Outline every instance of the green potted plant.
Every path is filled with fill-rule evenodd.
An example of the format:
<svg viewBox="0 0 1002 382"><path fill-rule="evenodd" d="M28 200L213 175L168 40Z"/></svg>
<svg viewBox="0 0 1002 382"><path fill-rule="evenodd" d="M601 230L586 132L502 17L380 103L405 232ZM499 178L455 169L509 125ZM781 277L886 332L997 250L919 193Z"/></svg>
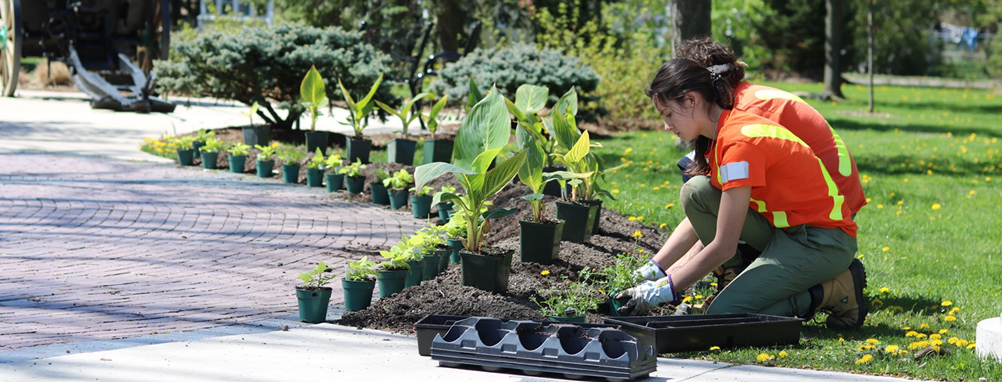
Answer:
<svg viewBox="0 0 1002 382"><path fill-rule="evenodd" d="M383 182L391 176L385 169L377 168L373 175L375 179L370 183L369 183L371 195L371 199L374 204L381 205L390 205L390 199L386 187Z"/></svg>
<svg viewBox="0 0 1002 382"><path fill-rule="evenodd" d="M386 189L391 209L399 209L407 205L409 193L407 186L413 183L414 179L410 173L403 168L392 175L383 180L382 184Z"/></svg>
<svg viewBox="0 0 1002 382"><path fill-rule="evenodd" d="M412 275L409 275L408 282L408 286L417 285L422 280L430 280L437 276L439 272L441 260L441 255L437 252L431 252L435 247L435 242L439 239L430 233L420 230L411 236L403 236L403 241L399 244L404 251L412 254L409 261L421 261L421 266L417 267L422 269L420 280L415 276L411 279ZM413 263L412 270L415 269Z"/></svg>
<svg viewBox="0 0 1002 382"><path fill-rule="evenodd" d="M516 141L521 148L526 140L533 137L539 144L545 155L542 172L558 172L567 170L566 167L554 164L552 154L559 151L562 147L558 143L558 132L553 124L566 122L563 118L564 113L569 109L576 114L577 106L577 98L573 88L560 98L554 108L552 118L543 118L538 113L544 109L549 92L547 87L525 84L518 87L516 91L516 102L506 101L509 109L521 128L516 131ZM543 195L560 196L560 190L557 182L546 184L543 190ZM547 135L543 135L544 131Z"/></svg>
<svg viewBox="0 0 1002 382"><path fill-rule="evenodd" d="M201 152L201 158L203 169L218 169L217 165L219 152L226 149L226 143L216 138L213 136L209 136L206 140L200 150Z"/></svg>
<svg viewBox="0 0 1002 382"><path fill-rule="evenodd" d="M312 158L307 163L306 178L307 176L307 185L310 187L322 187L323 175L323 167L325 163L324 155L320 148L317 147Z"/></svg>
<svg viewBox="0 0 1002 382"><path fill-rule="evenodd" d="M622 301L611 298L621 291L636 286L642 281L642 277L636 270L643 266L647 259L639 257L630 253L623 253L616 257L614 264L604 268L601 274L605 276L606 280L603 284L604 290L608 292L610 307L610 314L613 316L619 316L618 309L621 305L626 303L627 299Z"/></svg>
<svg viewBox="0 0 1002 382"><path fill-rule="evenodd" d="M361 159L357 157L355 161L339 169L337 172L345 177L345 183L347 191L352 194L359 194L363 192L365 184L365 176L361 174L361 170L366 168L366 165L362 164Z"/></svg>
<svg viewBox="0 0 1002 382"><path fill-rule="evenodd" d="M408 190L414 192L414 195L410 196L410 201L413 217L424 219L431 217L431 206L433 199L432 192L435 190L431 187L426 186L419 189L414 187L413 187Z"/></svg>
<svg viewBox="0 0 1002 382"><path fill-rule="evenodd" d="M309 113L311 120L310 130L306 135L306 140L307 152L313 152L318 149L325 155L328 142L328 133L323 131L319 132L315 129L316 121L320 114L320 108L328 103L324 81L314 65L310 69L306 74L303 79L300 86L300 96L302 100L302 104Z"/></svg>
<svg viewBox="0 0 1002 382"><path fill-rule="evenodd" d="M342 158L336 153L326 157L323 167L328 172L324 174L324 179L328 192L335 192L343 188L344 180L344 174L337 172L342 164Z"/></svg>
<svg viewBox="0 0 1002 382"><path fill-rule="evenodd" d="M435 202L443 201L455 203L468 222L465 251L461 252L463 268L463 284L502 294L507 291L512 252L483 246L486 230L491 219L514 214L516 209L495 209L480 213L487 200L506 186L515 175L526 159L526 151L521 151L489 170L490 165L510 139L510 119L504 99L495 87L492 91L472 108L457 133L453 163L434 162L417 167L415 174L418 188L424 187L427 183L444 174L451 173L457 177L465 192L462 196L451 193L442 193Z"/></svg>
<svg viewBox="0 0 1002 382"><path fill-rule="evenodd" d="M447 223L450 219L453 212L453 208L454 204L449 202L440 202L436 204L440 220ZM455 193L456 188L448 185L442 185L439 190L433 197L437 196L442 193Z"/></svg>
<svg viewBox="0 0 1002 382"><path fill-rule="evenodd" d="M359 158L364 163L369 163L369 153L371 149L371 140L364 138L362 132L368 123L366 117L370 114L373 109L372 99L378 89L383 77L382 73L366 95L356 103L339 79L338 81L343 97L347 104L350 118L341 124L353 127L354 132L354 136L347 140L346 145L348 160L352 162Z"/></svg>
<svg viewBox="0 0 1002 382"><path fill-rule="evenodd" d="M278 157L282 162L282 175L285 183L298 183L299 179L299 172L301 167L301 163L306 157L306 153L303 152L292 146L284 146L278 150Z"/></svg>
<svg viewBox="0 0 1002 382"><path fill-rule="evenodd" d="M194 156L195 150L193 147L194 137L190 136L184 136L173 139L172 143L176 148L179 166L190 166L194 164Z"/></svg>
<svg viewBox="0 0 1002 382"><path fill-rule="evenodd" d="M348 311L355 311L365 309L370 305L373 291L375 287L375 281L374 277L377 273L374 268L376 262L369 261L366 255L359 260L347 263L347 270L344 278L342 278L342 286L344 291L345 309Z"/></svg>
<svg viewBox="0 0 1002 382"><path fill-rule="evenodd" d="M215 138L215 132L204 129L201 129L196 132L197 136L192 143L192 146L195 151L195 156L199 158L201 153L200 148L205 145L210 138L213 139Z"/></svg>
<svg viewBox="0 0 1002 382"><path fill-rule="evenodd" d="M416 260L413 252L407 246L406 239L389 250L391 251L380 251L380 255L385 259L381 267L382 270L375 280L379 281L381 276L392 284L387 287L387 295L383 295L383 284L380 284L380 297L385 297L401 291L405 288L420 284L425 269L424 264L420 259Z"/></svg>
<svg viewBox="0 0 1002 382"><path fill-rule="evenodd" d="M423 139L424 160L423 163L444 162L446 163L451 162L454 144L452 140L436 138L437 128L440 123L438 117L440 113L446 105L448 98L446 94L441 99L433 105L428 115L420 115L425 120L426 126L430 134L430 139Z"/></svg>
<svg viewBox="0 0 1002 382"><path fill-rule="evenodd" d="M298 301L300 320L309 323L316 323L325 322L332 289L326 285L337 276L324 274L330 269L321 261L313 270L301 274L297 277L302 280L303 284L296 287L296 293Z"/></svg>
<svg viewBox="0 0 1002 382"><path fill-rule="evenodd" d="M447 223L443 226L446 230L446 236L447 244L451 247L452 251L450 255L450 263L455 264L459 264L461 261L460 251L464 248L464 244L466 232L466 224L465 215L459 214L451 214ZM482 211L486 211L486 205Z"/></svg>
<svg viewBox="0 0 1002 382"><path fill-rule="evenodd" d="M414 155L416 150L416 141L409 139L408 129L410 124L420 115L420 110L415 110L412 114L411 109L417 101L429 95L431 93L419 93L401 106L399 111L377 100L374 101L379 107L388 113L398 117L402 124L402 138L396 138L391 140L387 145L388 163L398 163L410 166L413 164Z"/></svg>
<svg viewBox="0 0 1002 382"><path fill-rule="evenodd" d="M279 142L274 142L269 145L255 145L255 148L259 150L259 152L256 157L256 172L258 177L271 177L273 174L276 152L279 146Z"/></svg>
<svg viewBox="0 0 1002 382"><path fill-rule="evenodd" d="M430 256L439 258L438 263L438 269L436 274L444 272L448 267L450 255L452 252L452 248L446 241L446 237L447 229L445 225L439 226L432 225L424 227L414 235L422 235L421 243L426 257Z"/></svg>
<svg viewBox="0 0 1002 382"><path fill-rule="evenodd" d="M254 124L254 117L257 113L260 105L256 101L251 104L248 112L240 112L249 117L250 125L242 128L243 140L245 145L252 146L260 145L265 146L270 145L270 128L267 124L256 126Z"/></svg>
<svg viewBox="0 0 1002 382"><path fill-rule="evenodd" d="M557 283L558 287L550 286L539 293L539 299L535 294L529 299L540 306L541 314L553 321L564 322L584 323L586 311L597 311L598 305L602 298L600 293L588 283L591 273L590 268L584 268L579 273L579 281L569 281L566 276L562 277L562 282ZM543 272L548 274L548 270Z"/></svg>
<svg viewBox="0 0 1002 382"><path fill-rule="evenodd" d="M250 146L244 143L239 142L232 145L227 149L228 155L228 160L230 171L233 173L244 173L245 169L246 160L249 153Z"/></svg>

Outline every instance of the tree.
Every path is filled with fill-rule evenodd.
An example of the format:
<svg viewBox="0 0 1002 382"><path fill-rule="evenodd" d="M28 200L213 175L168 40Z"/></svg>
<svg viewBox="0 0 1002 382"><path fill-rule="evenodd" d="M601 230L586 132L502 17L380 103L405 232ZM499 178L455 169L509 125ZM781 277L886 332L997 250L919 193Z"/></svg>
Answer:
<svg viewBox="0 0 1002 382"><path fill-rule="evenodd" d="M689 39L701 37L712 37L711 30L711 16L712 2L703 0L673 0L672 5L673 35L672 47L674 52L674 47Z"/></svg>
<svg viewBox="0 0 1002 382"><path fill-rule="evenodd" d="M825 0L826 6L825 31L825 62L823 78L824 78L824 94L839 99L844 98L841 89L842 82L840 60L842 45L843 25L844 25L846 5L847 0Z"/></svg>

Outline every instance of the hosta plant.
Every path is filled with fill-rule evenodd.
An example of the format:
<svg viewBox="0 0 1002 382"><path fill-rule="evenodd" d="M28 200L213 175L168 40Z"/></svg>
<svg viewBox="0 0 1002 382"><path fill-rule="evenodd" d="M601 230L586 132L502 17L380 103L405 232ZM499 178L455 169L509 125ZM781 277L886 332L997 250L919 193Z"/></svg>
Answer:
<svg viewBox="0 0 1002 382"><path fill-rule="evenodd" d="M334 279L337 276L332 274L329 275L325 274L329 269L321 260L316 267L310 271L298 275L298 278L303 281L302 285L297 288L307 290L317 290L325 288L328 283Z"/></svg>
<svg viewBox="0 0 1002 382"><path fill-rule="evenodd" d="M376 262L369 261L367 256L364 256L359 260L347 263L347 269L345 277L347 280L354 281L370 281L372 277L378 275L375 271Z"/></svg>
<svg viewBox="0 0 1002 382"><path fill-rule="evenodd" d="M319 109L328 102L325 85L321 76L314 65L310 69L303 79L300 86L300 91L301 103L309 113L311 120L310 131L315 133L315 126L319 113Z"/></svg>
<svg viewBox="0 0 1002 382"><path fill-rule="evenodd" d="M338 82L341 89L343 97L348 106L349 116L348 120L340 123L344 125L352 127L355 133L354 137L360 139L363 137L362 132L368 123L366 117L371 113L374 108L373 98L377 91L383 79L383 75L381 74L365 96L356 102L351 96L349 92L339 80Z"/></svg>
<svg viewBox="0 0 1002 382"><path fill-rule="evenodd" d="M373 102L386 112L399 118L402 124L402 129L401 133L405 136L408 136L408 130L409 126L414 120L420 116L420 111L416 110L413 114L410 109L421 99L431 94L429 93L426 92L418 94L402 105L399 110L377 100Z"/></svg>

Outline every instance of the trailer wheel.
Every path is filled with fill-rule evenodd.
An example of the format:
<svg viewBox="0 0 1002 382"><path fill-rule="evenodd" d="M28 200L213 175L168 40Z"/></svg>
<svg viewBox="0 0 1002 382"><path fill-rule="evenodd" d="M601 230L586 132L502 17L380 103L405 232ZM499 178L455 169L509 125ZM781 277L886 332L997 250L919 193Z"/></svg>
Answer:
<svg viewBox="0 0 1002 382"><path fill-rule="evenodd" d="M17 86L20 67L22 36L20 5L20 0L0 0L0 95L9 97L13 95Z"/></svg>

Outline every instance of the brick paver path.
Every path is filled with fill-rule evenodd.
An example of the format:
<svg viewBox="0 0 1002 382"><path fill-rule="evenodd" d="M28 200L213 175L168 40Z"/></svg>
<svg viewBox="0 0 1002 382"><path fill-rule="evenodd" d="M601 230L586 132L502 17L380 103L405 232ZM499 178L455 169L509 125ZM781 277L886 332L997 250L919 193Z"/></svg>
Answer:
<svg viewBox="0 0 1002 382"><path fill-rule="evenodd" d="M353 204L330 199L325 190L281 183L279 178L268 179L162 164L114 161L109 159L0 151L0 351L64 342L133 337L155 333L176 332L287 316L298 312L293 289L299 275L321 259L340 272L345 260L362 256L351 248L392 245L405 233L412 233L424 224L406 214L367 204ZM334 284L332 303L343 302L339 278Z"/></svg>

